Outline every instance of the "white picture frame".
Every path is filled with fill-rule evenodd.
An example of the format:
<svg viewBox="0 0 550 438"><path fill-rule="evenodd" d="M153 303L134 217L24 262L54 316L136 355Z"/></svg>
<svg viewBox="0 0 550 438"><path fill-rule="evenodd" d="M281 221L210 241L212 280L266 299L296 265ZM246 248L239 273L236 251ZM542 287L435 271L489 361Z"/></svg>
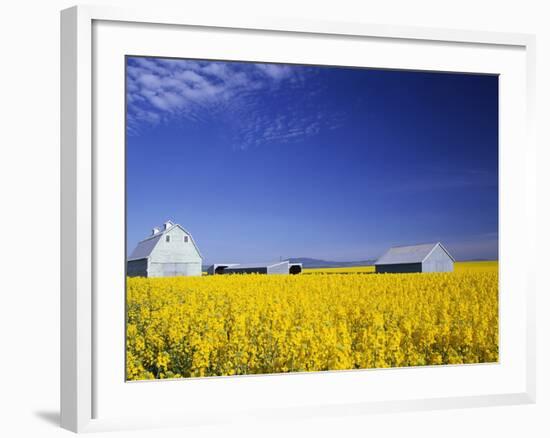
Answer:
<svg viewBox="0 0 550 438"><path fill-rule="evenodd" d="M317 22L304 19L242 18L229 20L223 17L188 15L185 11L135 10L80 5L61 12L61 412L61 426L75 432L213 423L241 416L294 418L315 415L335 415L528 403L535 402L535 353L534 268L517 256L533 250L536 242L535 217L535 147L533 129L535 38L531 35L374 25L362 23ZM195 395L193 405L171 402L183 390L180 382L121 382L119 359L123 356L121 298L101 294L106 284L123 270L123 261L116 262L121 250L120 211L107 220L104 213L111 204L116 206L125 187L117 175L124 172L120 127L115 126L124 110L120 93L121 54L139 54L140 46L150 56L167 56L175 49L165 42L188 35L198 31L205 40L196 39L189 57L210 58L228 50L227 59L274 61L300 61L306 63L335 63L347 65L358 45L372 51L372 61L360 61L366 66L393 68L462 71L477 71L502 75L501 89L500 136L501 147L500 182L501 288L512 291L500 297L502 358L499 364L449 367L424 367L413 370L373 370L194 380L186 383L185 393ZM159 390L174 409L148 407L149 415L115 409L123 402L161 396ZM235 44L227 47L209 42L220 38L220 32L232 32ZM265 47L279 46L288 53L260 52L254 41L261 39ZM434 388L423 391L406 381L433 382ZM298 388L295 403L284 399L290 388ZM314 47L318 39L332 44L317 53ZM237 399L242 406L232 409L231 394L242 393ZM370 396L351 390L368 384ZM452 391L439 383L454 379L456 388ZM304 59L298 48L311 49L311 59ZM392 388L387 397L380 396L383 387ZM424 61L437 53L437 63ZM260 398L267 391L272 391L269 400ZM514 237L514 230L521 230L521 236ZM322 388L322 396L313 388ZM246 400L256 396L248 406Z"/></svg>

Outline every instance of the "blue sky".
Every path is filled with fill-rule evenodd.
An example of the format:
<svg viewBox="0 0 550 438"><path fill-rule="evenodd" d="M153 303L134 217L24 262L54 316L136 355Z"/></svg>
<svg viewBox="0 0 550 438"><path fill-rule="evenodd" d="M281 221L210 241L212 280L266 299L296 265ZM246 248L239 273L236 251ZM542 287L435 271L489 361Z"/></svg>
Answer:
<svg viewBox="0 0 550 438"><path fill-rule="evenodd" d="M207 262L245 262L277 260L281 257L309 257L345 261L376 258L390 246L442 241L457 259L498 258L498 78L494 76L306 66L128 57L127 62L127 235L128 251L149 234L152 227L172 218L191 232Z"/></svg>

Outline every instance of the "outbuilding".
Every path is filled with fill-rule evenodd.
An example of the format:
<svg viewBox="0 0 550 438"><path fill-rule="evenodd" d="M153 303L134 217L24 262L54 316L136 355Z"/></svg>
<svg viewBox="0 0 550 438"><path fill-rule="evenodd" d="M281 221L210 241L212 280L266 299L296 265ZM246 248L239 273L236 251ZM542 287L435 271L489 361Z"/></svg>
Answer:
<svg viewBox="0 0 550 438"><path fill-rule="evenodd" d="M375 269L376 273L408 273L431 272L452 272L454 269L454 264L455 260L446 248L439 242L408 246L399 246L391 248L375 262Z"/></svg>
<svg viewBox="0 0 550 438"><path fill-rule="evenodd" d="M209 266L206 271L208 275L216 275L223 274L225 269L230 268L228 267L238 266L238 264L232 263L216 263L214 264Z"/></svg>
<svg viewBox="0 0 550 438"><path fill-rule="evenodd" d="M280 274L284 275L293 274L298 274L302 272L302 263L292 263L287 260L286 261L259 263L235 264L214 264L207 270L208 274L214 275L229 274L247 274L251 273L264 274Z"/></svg>
<svg viewBox="0 0 550 438"><path fill-rule="evenodd" d="M139 242L127 261L127 275L131 277L161 277L184 276L202 276L202 256L191 234L179 224L168 221L161 227L153 228L151 235Z"/></svg>

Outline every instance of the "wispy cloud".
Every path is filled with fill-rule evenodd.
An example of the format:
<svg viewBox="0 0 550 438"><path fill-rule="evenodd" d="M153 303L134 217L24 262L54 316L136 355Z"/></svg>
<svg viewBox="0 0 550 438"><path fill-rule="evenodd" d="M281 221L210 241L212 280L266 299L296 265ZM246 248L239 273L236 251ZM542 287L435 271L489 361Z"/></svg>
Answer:
<svg viewBox="0 0 550 438"><path fill-rule="evenodd" d="M335 129L342 125L343 116L318 107L308 96L314 96L318 90L303 76L308 68L275 64L216 62L154 58L130 58L127 68L127 127L129 134L137 135L145 128L179 119L196 122L215 121L225 125L235 148L244 149L273 142L292 142L316 135L323 129Z"/></svg>

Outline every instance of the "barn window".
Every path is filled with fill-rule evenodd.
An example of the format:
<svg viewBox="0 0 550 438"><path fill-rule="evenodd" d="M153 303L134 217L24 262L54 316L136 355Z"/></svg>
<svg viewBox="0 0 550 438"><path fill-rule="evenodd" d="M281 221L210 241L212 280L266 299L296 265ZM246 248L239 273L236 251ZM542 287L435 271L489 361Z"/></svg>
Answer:
<svg viewBox="0 0 550 438"><path fill-rule="evenodd" d="M184 236L184 242L187 243L188 241L188 236Z"/></svg>
<svg viewBox="0 0 550 438"><path fill-rule="evenodd" d="M166 242L170 242L170 235L167 235L166 238Z"/></svg>

